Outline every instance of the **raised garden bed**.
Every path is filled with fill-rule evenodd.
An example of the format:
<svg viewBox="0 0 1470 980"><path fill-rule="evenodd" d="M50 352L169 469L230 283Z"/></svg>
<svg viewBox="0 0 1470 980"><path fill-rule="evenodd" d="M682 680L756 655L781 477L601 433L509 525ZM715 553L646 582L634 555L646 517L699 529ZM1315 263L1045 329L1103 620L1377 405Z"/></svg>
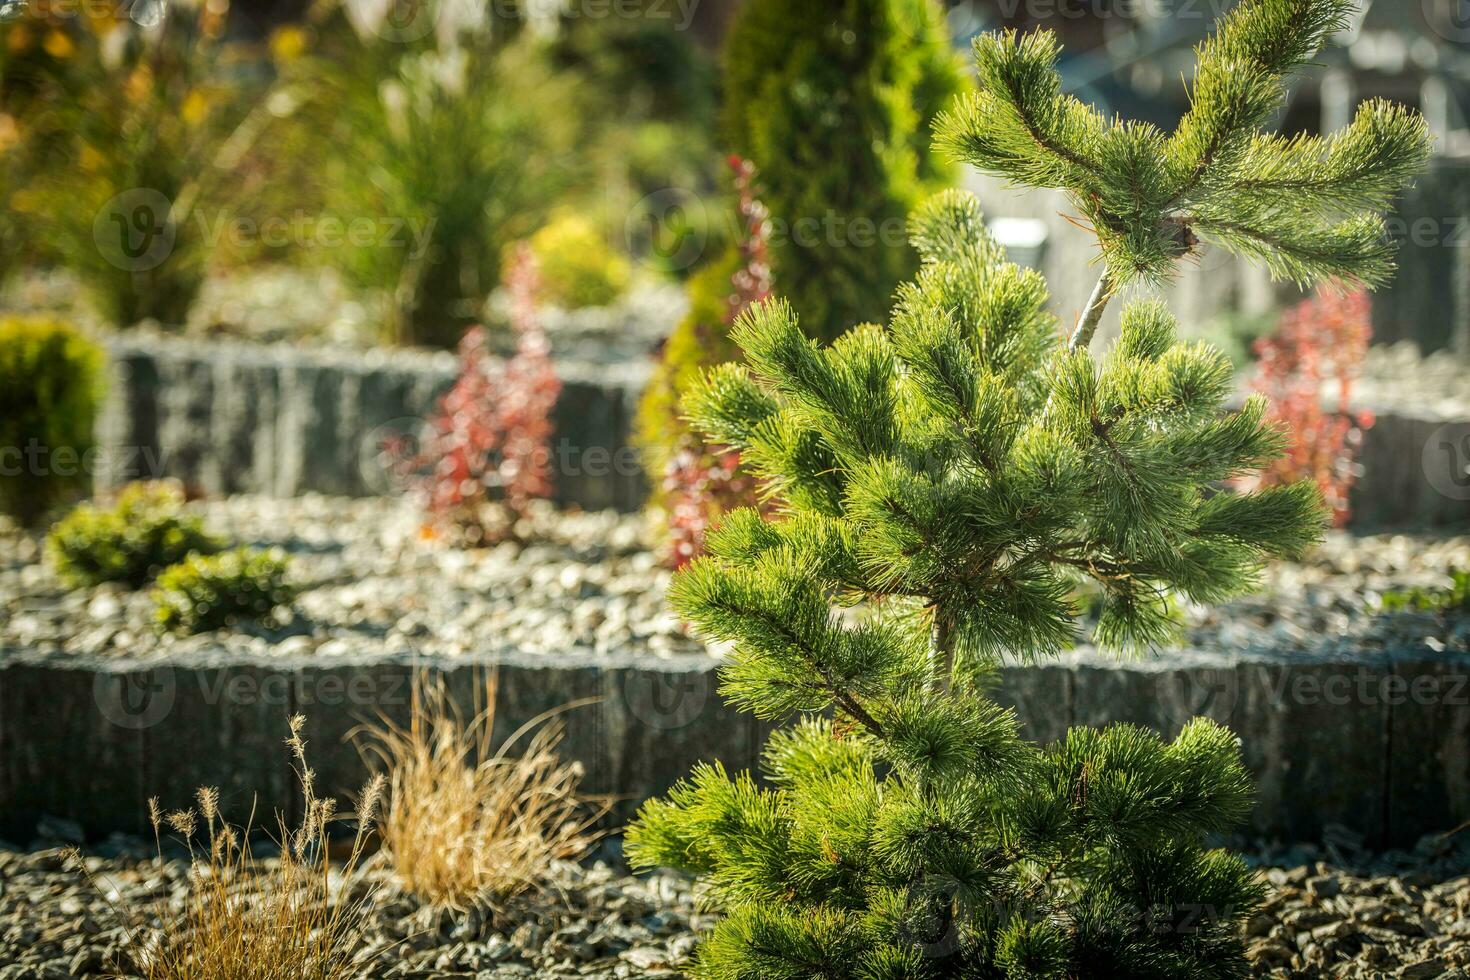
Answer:
<svg viewBox="0 0 1470 980"><path fill-rule="evenodd" d="M183 340L141 335L119 335L110 341L112 385L101 425L98 481L104 486L142 477L172 476L208 494L249 493L285 497L314 492L360 496L391 491L392 481L376 457L384 436L414 424L454 375L453 356L410 351L346 350L237 342ZM1463 390L1463 362L1445 354L1422 360L1411 349L1377 350L1366 365L1360 407L1376 412L1377 423L1367 431L1360 460L1363 473L1351 496L1356 523L1361 527L1452 525L1470 522L1470 488L1458 466L1470 465L1470 402ZM628 439L636 403L649 370L641 356L614 361L595 356L601 343L566 326L551 332L563 345L557 367L566 385L554 416L553 460L559 502L593 509L637 510L647 493L638 454Z"/></svg>
<svg viewBox="0 0 1470 980"><path fill-rule="evenodd" d="M465 552L423 537L417 515L403 500L306 498L291 501L241 498L192 504L212 528L242 543L279 546L292 553L305 592L275 624L182 638L160 636L151 628L148 596L111 588L67 592L39 559L39 539L9 530L0 536L0 759L0 834L24 837L44 814L74 819L93 833L140 828L149 794L185 798L195 785L221 783L228 796L289 810L291 794L272 751L290 713L304 712L322 779L340 796L361 783L361 761L344 736L380 711L402 719L413 674L426 667L443 670L466 703L480 674L498 672L498 728L505 733L542 711L584 696L602 700L568 715L567 753L587 766L589 790L623 796L618 818L707 758L744 768L756 761L766 728L718 698L717 656L687 636L662 605L666 574L645 547L639 520L612 514L544 514L531 521L536 543ZM1334 535L1312 561L1272 568L1262 593L1214 611L1193 610L1188 649L1121 663L1084 648L1057 661L1005 667L999 696L1015 706L1029 736L1054 740L1071 725L1131 721L1172 733L1193 715L1206 714L1235 728L1259 785L1255 830L1289 840L1313 839L1330 822L1348 825L1373 843L1409 843L1470 816L1470 620L1428 612L1378 614L1385 590L1442 585L1450 568L1470 566L1470 540L1462 538Z"/></svg>

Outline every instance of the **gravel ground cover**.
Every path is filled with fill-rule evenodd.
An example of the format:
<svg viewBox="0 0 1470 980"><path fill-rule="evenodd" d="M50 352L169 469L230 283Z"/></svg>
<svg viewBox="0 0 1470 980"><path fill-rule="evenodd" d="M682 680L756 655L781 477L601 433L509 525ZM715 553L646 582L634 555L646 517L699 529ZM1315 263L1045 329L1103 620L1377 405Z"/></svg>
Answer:
<svg viewBox="0 0 1470 980"><path fill-rule="evenodd" d="M525 541L478 550L462 550L426 534L418 513L407 500L306 497L284 500L244 497L191 503L211 529L238 543L283 549L292 555L294 577L305 589L292 607L273 622L191 637L160 636L153 627L149 594L110 587L67 591L42 558L41 536L0 525L0 651L30 650L50 654L161 656L199 649L314 654L405 652L448 656L503 651L648 650L661 655L709 655L665 608L663 597L670 577L648 546L649 534L642 517L538 510L523 528ZM1366 651L1422 643L1438 650L1470 650L1470 616L1417 612L1381 613L1381 596L1392 589L1447 586L1452 569L1470 569L1470 536L1350 535L1335 532L1308 561L1276 564L1266 572L1260 592L1218 608L1186 608L1189 645L1212 650Z"/></svg>
<svg viewBox="0 0 1470 980"><path fill-rule="evenodd" d="M370 867L353 886L348 898L366 897L367 909L355 951L365 978L513 980L545 978L679 977L675 966L694 948L696 933L714 921L710 915L697 910L689 881L669 873L639 879L617 874L606 864L558 863L536 890L490 907L462 913L426 906L395 887L385 872ZM14 851L0 847L0 980L56 980L130 972L127 909L145 916L161 902L180 901L187 893L187 864L180 860L160 861L146 856L152 843L122 840L109 849L111 856L86 856L87 875L76 869L60 850Z"/></svg>
<svg viewBox="0 0 1470 980"><path fill-rule="evenodd" d="M426 907L395 888L384 872L370 866L353 895L368 895L368 911L357 954L364 964L363 976L417 980L517 980L532 977L676 977L702 931L716 920L687 880L670 872L633 878L603 861L586 865L558 863L538 890L494 908L458 913ZM1254 976L1274 978L1398 978L1460 980L1470 975L1470 849L1452 839L1427 838L1415 852L1372 855L1334 845L1258 851L1252 855L1269 885L1269 897L1264 909L1245 926ZM0 980L47 980L100 975L127 947L121 908L148 909L185 893L185 863L152 859L151 844L117 837L85 859L91 882L55 850L18 850L0 844Z"/></svg>
<svg viewBox="0 0 1470 980"><path fill-rule="evenodd" d="M1394 851L1374 855L1357 848L1351 832L1341 831L1334 842L1331 827L1325 845L1258 850L1253 856L1270 886L1265 906L1246 926L1249 955L1256 976L1313 980L1363 980L1393 978L1460 980L1470 976L1470 842L1464 832L1426 836L1412 852Z"/></svg>
<svg viewBox="0 0 1470 980"><path fill-rule="evenodd" d="M1404 342L1370 348L1355 388L1354 402L1381 412L1398 411L1410 416L1470 419L1470 385L1466 385L1466 363L1464 358L1449 351L1423 355L1415 344Z"/></svg>

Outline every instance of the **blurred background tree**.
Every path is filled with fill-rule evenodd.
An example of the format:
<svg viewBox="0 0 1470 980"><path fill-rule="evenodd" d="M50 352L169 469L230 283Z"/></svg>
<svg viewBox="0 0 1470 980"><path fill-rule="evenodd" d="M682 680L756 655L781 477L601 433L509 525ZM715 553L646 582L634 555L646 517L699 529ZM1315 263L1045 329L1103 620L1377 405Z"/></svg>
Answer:
<svg viewBox="0 0 1470 980"><path fill-rule="evenodd" d="M347 221L366 216L378 221L377 233L316 252L358 286L381 292L384 340L449 348L481 314L484 300L498 281L502 254L508 243L537 230L561 194L578 181L582 165L574 150L583 138L577 79L553 72L546 48L533 34L486 18L459 18L458 8L431 6L422 16L433 19L425 32L357 21L346 7L335 7L316 29L317 45L300 55L286 33L275 42L281 76L300 103L282 120L279 144L301 167L301 179L325 215Z"/></svg>
<svg viewBox="0 0 1470 980"><path fill-rule="evenodd" d="M857 323L881 320L888 314L896 285L916 270L918 259L903 237L907 214L927 194L953 181L957 172L930 152L928 133L935 117L965 86L965 75L934 0L844 0L834 3L791 4L780 0L751 0L740 10L724 46L722 132L729 149L759 167L775 229L772 242L774 272L810 335L829 340Z"/></svg>
<svg viewBox="0 0 1470 980"><path fill-rule="evenodd" d="M228 2L157 5L95 16L90 7L79 16L29 19L12 25L7 43L27 57L7 75L6 101L16 107L27 144L29 181L11 197L12 221L22 225L11 236L26 240L32 258L73 271L105 319L122 327L150 318L172 326L183 323L204 278L209 250L208 217L223 208L230 187L228 172L239 140L245 139L259 79L236 47L222 41Z"/></svg>

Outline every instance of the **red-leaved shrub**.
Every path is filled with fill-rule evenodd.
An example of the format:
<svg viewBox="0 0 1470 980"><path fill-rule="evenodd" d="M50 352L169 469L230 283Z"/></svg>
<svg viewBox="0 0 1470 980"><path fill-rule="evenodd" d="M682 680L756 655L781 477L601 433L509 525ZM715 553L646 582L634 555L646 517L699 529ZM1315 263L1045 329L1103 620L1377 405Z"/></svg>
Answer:
<svg viewBox="0 0 1470 980"><path fill-rule="evenodd" d="M551 458L552 412L562 388L550 358L550 346L536 312L539 285L535 261L528 248L519 248L508 265L504 282L510 298L510 320L518 338L515 354L505 361L490 354L484 327L470 327L457 347L460 365L455 383L438 401L415 447L397 439L386 446L400 480L423 497L426 509L436 522L457 532L467 544L493 543L514 534L516 521L526 513L532 500L548 498L553 490Z"/></svg>
<svg viewBox="0 0 1470 980"><path fill-rule="evenodd" d="M1287 454L1265 470L1259 481L1266 487L1310 478L1319 485L1339 527L1349 518L1349 494L1360 472L1356 462L1365 430L1373 425L1372 413L1351 408L1352 387L1365 357L1371 336L1371 303L1367 291L1362 289L1346 293L1322 291L1283 312L1276 333L1255 342L1258 370L1253 386L1271 399L1271 415L1287 427L1291 438Z"/></svg>
<svg viewBox="0 0 1470 980"><path fill-rule="evenodd" d="M758 482L740 469L740 453L728 447L703 445L691 438L673 454L664 472L663 485L668 506L669 544L668 556L673 568L680 568L703 553L705 534L723 513L738 507L758 504ZM738 197L737 214L740 230L739 250L742 262L731 278L732 291L727 299L724 327L728 329L748 306L769 298L773 286L769 257L770 213L756 196L756 167L749 161L733 155L729 160Z"/></svg>

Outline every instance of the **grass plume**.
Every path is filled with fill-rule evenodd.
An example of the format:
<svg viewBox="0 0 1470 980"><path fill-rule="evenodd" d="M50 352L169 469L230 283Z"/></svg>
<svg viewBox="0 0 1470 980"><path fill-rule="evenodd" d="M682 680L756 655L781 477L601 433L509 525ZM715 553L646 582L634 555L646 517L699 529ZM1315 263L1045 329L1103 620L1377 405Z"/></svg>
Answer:
<svg viewBox="0 0 1470 980"><path fill-rule="evenodd" d="M257 860L251 846L253 815L244 825L232 825L220 810L219 790L209 787L198 789L193 807L165 812L156 797L148 802L160 864L165 833L175 836L189 849L187 880L182 902L163 897L150 911L119 909L130 923L127 943L135 972L148 980L343 980L360 975L363 966L355 960L357 941L371 892L350 888L360 866L384 791L385 777L375 775L361 790L354 836L345 860L334 867L328 856L328 834L340 818L335 800L317 797L302 735L303 717L291 718L288 744L301 793L302 817L294 829L279 819L279 855L271 860Z"/></svg>
<svg viewBox="0 0 1470 980"><path fill-rule="evenodd" d="M579 795L583 766L563 761L556 751L566 732L558 714L592 702L576 701L534 718L496 746L493 740L496 681L492 675L483 685L484 702L471 717L452 700L440 675L415 677L409 724L404 728L386 719L360 730L363 752L388 772L385 802L377 823L384 855L403 886L423 901L456 909L509 896L534 885L554 859L573 859L585 853L600 835L592 827L608 808Z"/></svg>

